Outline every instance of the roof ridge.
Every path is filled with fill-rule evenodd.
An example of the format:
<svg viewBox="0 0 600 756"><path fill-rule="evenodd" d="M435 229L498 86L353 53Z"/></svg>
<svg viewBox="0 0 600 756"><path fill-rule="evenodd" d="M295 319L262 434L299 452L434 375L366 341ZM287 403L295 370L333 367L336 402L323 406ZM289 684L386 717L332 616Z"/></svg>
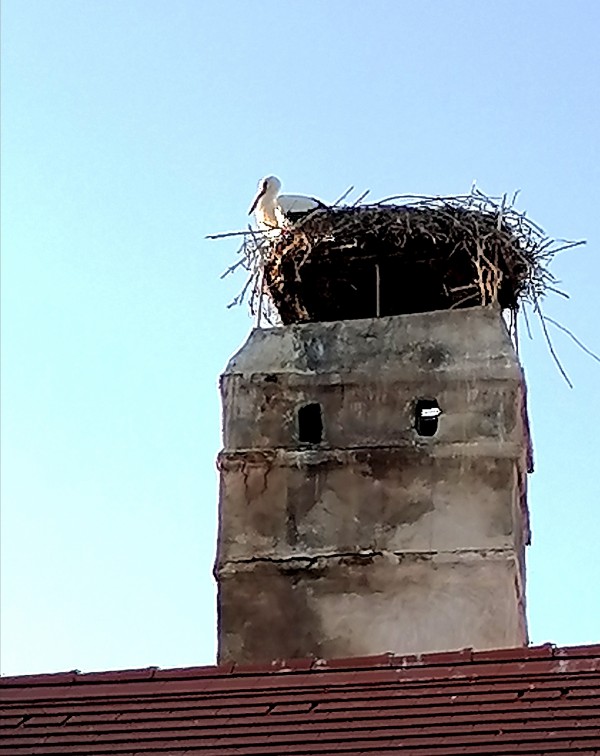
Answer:
<svg viewBox="0 0 600 756"><path fill-rule="evenodd" d="M297 659L281 659L255 664L237 664L230 662L224 664L161 669L156 667L82 673L78 670L63 672L0 677L0 685L6 686L23 685L62 685L70 683L86 683L123 681L146 681L154 679L174 679L204 677L219 677L225 675L242 675L299 673L313 671L325 672L330 671L340 672L360 669L385 668L405 669L419 667L460 666L471 664L491 664L532 661L546 659L570 659L600 656L600 644L565 647L558 647L550 643L540 645L477 651L470 648L452 651L399 655L391 652L375 655L325 660L313 657Z"/></svg>

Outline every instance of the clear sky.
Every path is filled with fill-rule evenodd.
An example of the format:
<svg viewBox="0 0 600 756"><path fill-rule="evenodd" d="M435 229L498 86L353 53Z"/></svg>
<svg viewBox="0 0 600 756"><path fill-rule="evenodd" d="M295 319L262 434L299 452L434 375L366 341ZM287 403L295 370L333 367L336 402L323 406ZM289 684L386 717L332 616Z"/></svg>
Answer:
<svg viewBox="0 0 600 756"><path fill-rule="evenodd" d="M218 278L235 257L236 240L206 241L205 234L243 228L258 178L275 172L288 192L313 194L331 202L351 184L377 198L399 193L451 194L468 192L473 180L490 195L522 189L518 205L555 237L587 238L588 245L559 256L552 267L572 299L548 298L545 310L600 352L599 260L600 6L595 0L442 0L423 2L400 0L3 0L2 249L2 422L2 670L5 674L213 663L215 652L214 550L217 482L214 460L220 446L219 374L252 325L245 308L225 308L244 280ZM571 391L559 376L536 324L531 343L521 327L537 468L529 483L534 543L529 551L528 598L532 642L576 644L600 640L599 482L600 366L555 330L554 343L576 387Z"/></svg>

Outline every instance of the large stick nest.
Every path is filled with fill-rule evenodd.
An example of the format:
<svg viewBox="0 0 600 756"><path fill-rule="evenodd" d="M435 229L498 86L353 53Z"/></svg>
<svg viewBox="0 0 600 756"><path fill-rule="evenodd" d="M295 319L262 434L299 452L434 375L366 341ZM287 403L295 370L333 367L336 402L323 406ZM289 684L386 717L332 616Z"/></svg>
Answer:
<svg viewBox="0 0 600 756"><path fill-rule="evenodd" d="M568 335L585 352L600 363L600 357L585 346L570 330L542 312L541 301L549 291L568 297L556 287L557 280L547 267L557 252L586 243L552 239L538 225L514 208L515 199L489 197L474 187L469 195L449 197L395 196L374 204L352 205L322 207L283 228L228 232L208 236L213 239L244 236L238 259L223 274L223 278L241 267L249 272L244 286L229 306L247 301L259 327L263 318L272 325L417 313L425 311L495 305L510 313L510 329L518 349L517 313L522 307L528 331L527 304L537 315L550 352L566 382L572 385L554 350L548 330L549 323Z"/></svg>
<svg viewBox="0 0 600 756"><path fill-rule="evenodd" d="M491 198L476 189L470 195L441 198L398 196L372 205L323 207L282 229L248 232L241 248L242 258L225 273L244 265L250 272L246 285L234 303L248 297L252 312L263 312L270 321L279 319L283 324L394 315L495 304L516 314L522 302L528 302L537 310L544 293L555 290L556 280L546 266L557 251L582 243L554 241L537 225L504 198Z"/></svg>
<svg viewBox="0 0 600 756"><path fill-rule="evenodd" d="M485 207L473 197L462 199L421 199L403 205L387 204L323 209L313 213L269 243L264 255L264 284L284 324L306 321L321 321L403 314L497 303L503 309L517 310L520 298L537 298L547 285L549 275L543 266L544 250L540 249L540 232L520 215L501 207Z"/></svg>

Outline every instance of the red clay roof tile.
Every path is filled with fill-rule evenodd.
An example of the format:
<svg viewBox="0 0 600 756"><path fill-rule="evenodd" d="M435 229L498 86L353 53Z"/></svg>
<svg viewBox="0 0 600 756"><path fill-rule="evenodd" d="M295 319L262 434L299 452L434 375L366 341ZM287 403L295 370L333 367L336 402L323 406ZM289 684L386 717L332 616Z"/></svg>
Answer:
<svg viewBox="0 0 600 756"><path fill-rule="evenodd" d="M265 665L205 667L165 670L148 669L98 673L21 676L2 679L1 755L78 754L89 756L150 756L154 754L218 756L349 754L402 754L406 756L430 756L544 754L600 754L600 645L559 649L549 646L482 652L462 651L407 657L385 655L338 660L279 660Z"/></svg>

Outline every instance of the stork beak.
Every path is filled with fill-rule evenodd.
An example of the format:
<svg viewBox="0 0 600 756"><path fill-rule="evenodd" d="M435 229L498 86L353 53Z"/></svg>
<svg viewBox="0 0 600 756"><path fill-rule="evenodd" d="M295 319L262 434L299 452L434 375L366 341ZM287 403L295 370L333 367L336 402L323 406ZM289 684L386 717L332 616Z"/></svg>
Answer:
<svg viewBox="0 0 600 756"><path fill-rule="evenodd" d="M250 215L253 213L260 199L266 192L266 186L263 186L258 192L252 204L248 213Z"/></svg>

